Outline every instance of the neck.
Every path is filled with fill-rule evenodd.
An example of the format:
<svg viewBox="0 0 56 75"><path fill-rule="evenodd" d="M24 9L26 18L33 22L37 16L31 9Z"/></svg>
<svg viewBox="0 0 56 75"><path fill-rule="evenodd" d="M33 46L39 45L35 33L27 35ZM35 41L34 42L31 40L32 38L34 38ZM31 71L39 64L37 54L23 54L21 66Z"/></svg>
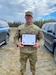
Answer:
<svg viewBox="0 0 56 75"><path fill-rule="evenodd" d="M29 23L26 22L27 25L31 25L32 23L33 22Z"/></svg>

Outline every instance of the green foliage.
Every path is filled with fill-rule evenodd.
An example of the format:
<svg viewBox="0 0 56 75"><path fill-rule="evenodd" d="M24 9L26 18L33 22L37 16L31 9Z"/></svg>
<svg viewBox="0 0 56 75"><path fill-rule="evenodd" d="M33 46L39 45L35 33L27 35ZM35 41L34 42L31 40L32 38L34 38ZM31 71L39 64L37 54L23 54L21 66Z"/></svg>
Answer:
<svg viewBox="0 0 56 75"><path fill-rule="evenodd" d="M56 22L56 20L51 19L49 20L44 20L34 21L33 23L40 27L41 28L44 23L51 22Z"/></svg>
<svg viewBox="0 0 56 75"><path fill-rule="evenodd" d="M12 27L17 27L22 24L21 22L15 23L17 22L10 23L12 22L8 22L9 26Z"/></svg>
<svg viewBox="0 0 56 75"><path fill-rule="evenodd" d="M51 22L56 22L56 20L50 19L49 20L45 20L33 21L33 23L41 28L44 23ZM8 22L9 26L12 27L17 27L23 23L20 22L12 22L14 23Z"/></svg>

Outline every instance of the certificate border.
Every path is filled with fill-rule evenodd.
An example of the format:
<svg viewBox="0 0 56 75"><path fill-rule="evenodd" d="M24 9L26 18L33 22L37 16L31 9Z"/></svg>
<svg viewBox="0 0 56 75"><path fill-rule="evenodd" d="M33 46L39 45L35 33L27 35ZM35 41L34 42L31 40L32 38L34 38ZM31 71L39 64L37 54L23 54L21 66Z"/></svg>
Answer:
<svg viewBox="0 0 56 75"><path fill-rule="evenodd" d="M32 46L33 45L27 44L26 43L26 47L28 45ZM21 35L26 34L27 36L28 33L24 33ZM36 34L29 34L30 35L35 35L36 36ZM35 44L36 42L36 37L35 38ZM22 39L21 37L21 41L22 43Z"/></svg>

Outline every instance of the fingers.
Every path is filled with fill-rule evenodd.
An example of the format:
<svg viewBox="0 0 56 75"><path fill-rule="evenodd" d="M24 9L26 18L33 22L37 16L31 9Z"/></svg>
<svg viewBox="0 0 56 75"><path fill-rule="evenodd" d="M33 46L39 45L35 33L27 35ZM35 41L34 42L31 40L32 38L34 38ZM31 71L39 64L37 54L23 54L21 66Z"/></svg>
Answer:
<svg viewBox="0 0 56 75"><path fill-rule="evenodd" d="M39 48L41 46L37 43L32 47Z"/></svg>
<svg viewBox="0 0 56 75"><path fill-rule="evenodd" d="M19 47L24 47L24 44L23 46L21 42L16 45Z"/></svg>

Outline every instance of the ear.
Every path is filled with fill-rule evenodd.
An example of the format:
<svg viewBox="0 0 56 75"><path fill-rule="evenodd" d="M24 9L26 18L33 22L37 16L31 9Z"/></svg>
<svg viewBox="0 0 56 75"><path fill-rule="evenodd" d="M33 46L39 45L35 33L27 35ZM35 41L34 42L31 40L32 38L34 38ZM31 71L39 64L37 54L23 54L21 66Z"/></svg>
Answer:
<svg viewBox="0 0 56 75"><path fill-rule="evenodd" d="M25 18L26 20L26 15Z"/></svg>

